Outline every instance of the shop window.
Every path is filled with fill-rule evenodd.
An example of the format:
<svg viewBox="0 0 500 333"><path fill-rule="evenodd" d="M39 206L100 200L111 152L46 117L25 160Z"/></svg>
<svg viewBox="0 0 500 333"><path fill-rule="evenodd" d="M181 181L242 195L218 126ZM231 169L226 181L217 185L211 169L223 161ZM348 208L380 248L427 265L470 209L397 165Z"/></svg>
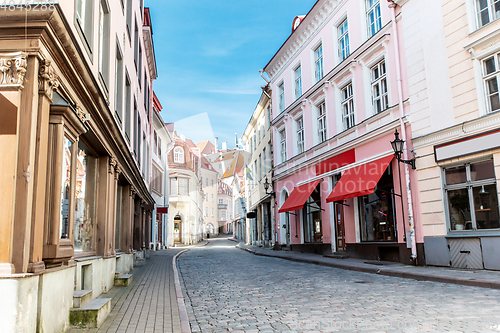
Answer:
<svg viewBox="0 0 500 333"><path fill-rule="evenodd" d="M321 205L320 186L319 184L308 199L303 209L304 237L304 243L323 243L322 224L322 214Z"/></svg>
<svg viewBox="0 0 500 333"><path fill-rule="evenodd" d="M363 241L393 242L397 241L397 230L395 209L394 202L394 186L390 163L377 185L376 189L373 193L359 197L359 211L361 239Z"/></svg>
<svg viewBox="0 0 500 333"><path fill-rule="evenodd" d="M444 187L449 227L450 231L477 230L496 229L500 228L497 190L493 160L470 163L444 169L444 176L445 183Z"/></svg>
<svg viewBox="0 0 500 333"><path fill-rule="evenodd" d="M93 252L95 251L95 230L96 226L95 222L96 210L96 190L97 168L97 160L89 151L86 145L81 140L78 145L78 151L76 159L76 183L75 206L75 221L74 240L75 254Z"/></svg>

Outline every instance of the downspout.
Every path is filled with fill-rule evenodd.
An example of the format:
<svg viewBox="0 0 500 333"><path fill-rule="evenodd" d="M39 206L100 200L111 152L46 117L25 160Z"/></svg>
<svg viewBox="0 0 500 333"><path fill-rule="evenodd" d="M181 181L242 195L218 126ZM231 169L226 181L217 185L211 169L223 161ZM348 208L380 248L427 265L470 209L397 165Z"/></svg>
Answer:
<svg viewBox="0 0 500 333"><path fill-rule="evenodd" d="M406 133L403 117L405 116L403 103L403 99L401 71L401 65L399 49L398 32L396 18L396 4L391 0L389 6L393 10L391 11L392 17L392 26L394 37L394 43L397 79L398 83L397 87L398 89L398 100L400 116L399 118L400 122L401 133L406 146L403 150L403 159L408 160ZM409 230L411 245L411 258L414 262L417 258L417 253L415 235L413 216L413 207L411 191L409 168L409 164L404 164L406 186L406 190L408 210L408 218ZM404 211L403 214L404 219Z"/></svg>

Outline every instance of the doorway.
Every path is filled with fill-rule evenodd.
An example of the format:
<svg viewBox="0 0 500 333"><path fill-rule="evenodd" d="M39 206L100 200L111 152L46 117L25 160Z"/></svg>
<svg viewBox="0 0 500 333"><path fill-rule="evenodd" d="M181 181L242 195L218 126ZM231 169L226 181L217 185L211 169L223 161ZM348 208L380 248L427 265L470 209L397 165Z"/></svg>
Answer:
<svg viewBox="0 0 500 333"><path fill-rule="evenodd" d="M337 252L344 251L346 250L345 235L345 229L344 218L343 205L338 203L335 203L335 220L336 226L335 230L336 232L336 242Z"/></svg>
<svg viewBox="0 0 500 333"><path fill-rule="evenodd" d="M182 241L182 220L180 216L178 215L177 214L174 218L174 243L181 243Z"/></svg>

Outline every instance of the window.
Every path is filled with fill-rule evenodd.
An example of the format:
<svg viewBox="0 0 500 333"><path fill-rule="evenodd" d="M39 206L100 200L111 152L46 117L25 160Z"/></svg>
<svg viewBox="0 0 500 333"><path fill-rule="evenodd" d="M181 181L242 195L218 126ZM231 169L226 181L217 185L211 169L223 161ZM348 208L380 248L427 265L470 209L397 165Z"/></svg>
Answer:
<svg viewBox="0 0 500 333"><path fill-rule="evenodd" d="M317 120L318 132L318 139L319 143L323 142L327 140L327 136L326 117L325 104L323 101L318 107L318 116Z"/></svg>
<svg viewBox="0 0 500 333"><path fill-rule="evenodd" d="M224 209L221 213L221 220L225 220L227 219L226 215L227 213Z"/></svg>
<svg viewBox="0 0 500 333"><path fill-rule="evenodd" d="M130 79L127 71L126 70L125 81L125 88L126 92L125 107L124 124L125 130L125 135L128 141L130 142L131 120L131 105L132 101L131 100L132 96L131 85Z"/></svg>
<svg viewBox="0 0 500 333"><path fill-rule="evenodd" d="M182 147L176 147L174 150L174 163L185 163L184 150Z"/></svg>
<svg viewBox="0 0 500 333"><path fill-rule="evenodd" d="M268 167L267 172L271 171L272 167L272 154L271 145L269 142L268 147Z"/></svg>
<svg viewBox="0 0 500 333"><path fill-rule="evenodd" d="M180 178L179 181L179 195L189 195L189 180L185 178Z"/></svg>
<svg viewBox="0 0 500 333"><path fill-rule="evenodd" d="M218 204L223 204L223 202L224 204L223 199L218 199Z"/></svg>
<svg viewBox="0 0 500 333"><path fill-rule="evenodd" d="M104 83L106 91L109 89L109 75L110 41L110 29L109 10L107 6L106 0L101 0L99 4L99 44L98 59L99 73L101 78Z"/></svg>
<svg viewBox="0 0 500 333"><path fill-rule="evenodd" d="M152 189L156 191L157 193L162 194L162 171L157 167L153 164L152 167L152 175L153 177L151 185L152 185Z"/></svg>
<svg viewBox="0 0 500 333"><path fill-rule="evenodd" d="M343 129L345 130L350 128L354 126L354 111L353 96L352 83L350 83L341 90L341 101Z"/></svg>
<svg viewBox="0 0 500 333"><path fill-rule="evenodd" d="M119 46L117 42L116 51L115 76L115 114L121 126L123 115L123 70L124 72L123 65L123 59L121 51ZM128 103L130 103L130 98L128 95ZM128 82L128 86L131 84Z"/></svg>
<svg viewBox="0 0 500 333"><path fill-rule="evenodd" d="M214 186L214 180L212 178L211 185L213 188Z"/></svg>
<svg viewBox="0 0 500 333"><path fill-rule="evenodd" d="M485 161L470 163L444 169L445 190L447 203L446 203L449 226L451 231L497 229L500 228L497 191L493 159Z"/></svg>
<svg viewBox="0 0 500 333"><path fill-rule="evenodd" d="M158 144L158 136L156 130L153 130L154 146L154 150L155 154L159 153L157 152Z"/></svg>
<svg viewBox="0 0 500 333"><path fill-rule="evenodd" d="M205 216L208 217L209 215L209 209L207 206L205 209Z"/></svg>
<svg viewBox="0 0 500 333"><path fill-rule="evenodd" d="M318 185L307 200L303 210L303 221L304 239L304 243L319 243L323 242L322 225L321 201L320 186Z"/></svg>
<svg viewBox="0 0 500 333"><path fill-rule="evenodd" d="M206 187L210 186L209 185L209 179L208 178L204 179L206 180Z"/></svg>
<svg viewBox="0 0 500 333"><path fill-rule="evenodd" d="M214 217L215 215L215 211L213 207L212 206L211 212L211 216Z"/></svg>
<svg viewBox="0 0 500 333"><path fill-rule="evenodd" d="M283 82L279 85L278 86L279 104L279 108L280 112L284 111L285 107L285 103L284 86L284 82Z"/></svg>
<svg viewBox="0 0 500 333"><path fill-rule="evenodd" d="M261 142L261 137L260 132L261 134L260 130L260 128L257 133L258 140L258 144L262 143Z"/></svg>
<svg viewBox="0 0 500 333"><path fill-rule="evenodd" d="M348 26L348 22L346 18L338 27L338 33L339 57L341 61L345 59L349 56L350 52L349 47L349 39Z"/></svg>
<svg viewBox="0 0 500 333"><path fill-rule="evenodd" d="M205 196L205 201L208 202L209 202L209 197L207 193Z"/></svg>
<svg viewBox="0 0 500 333"><path fill-rule="evenodd" d="M297 131L297 148L298 154L304 152L304 135L303 118L301 117L296 121Z"/></svg>
<svg viewBox="0 0 500 333"><path fill-rule="evenodd" d="M211 194L211 202L214 203L214 194Z"/></svg>
<svg viewBox="0 0 500 333"><path fill-rule="evenodd" d="M141 120L139 115L137 119L138 120L136 129L136 133L137 155L137 160L140 167L141 161L141 134L140 136L141 128ZM136 114L138 114L137 112Z"/></svg>
<svg viewBox="0 0 500 333"><path fill-rule="evenodd" d="M378 113L388 108L388 97L386 75L386 71L385 60L375 65L371 70L371 75L372 97L372 101L374 108L375 113Z"/></svg>
<svg viewBox="0 0 500 333"><path fill-rule="evenodd" d="M136 70L137 72L138 68L138 62L139 44L140 46L139 37L139 33L137 21L134 21L135 26L134 33L134 62ZM140 82L141 78L140 75L138 76L139 84L140 86Z"/></svg>
<svg viewBox="0 0 500 333"><path fill-rule="evenodd" d="M477 21L478 28L479 28L500 17L500 0L475 0L476 5Z"/></svg>
<svg viewBox="0 0 500 333"><path fill-rule="evenodd" d="M499 68L500 64L500 54L497 54L483 61L483 77L487 102L488 113L489 112L500 110L500 105L498 84L498 80L500 72Z"/></svg>
<svg viewBox="0 0 500 333"><path fill-rule="evenodd" d="M161 150L162 152L161 145L161 139L162 138L158 137L158 155L161 159Z"/></svg>
<svg viewBox="0 0 500 333"><path fill-rule="evenodd" d="M381 29L381 18L380 1L378 0L366 0L367 15L368 31L368 36L370 37L372 36Z"/></svg>
<svg viewBox="0 0 500 333"><path fill-rule="evenodd" d="M395 211L394 203L395 201L392 168L391 163L387 168L377 184L376 189L373 193L358 197L358 201L360 225L360 231L361 241L397 242L397 233Z"/></svg>
<svg viewBox="0 0 500 333"><path fill-rule="evenodd" d="M299 65L295 70L294 72L295 76L295 99L298 99L301 95L302 97L302 83L301 70L301 66Z"/></svg>
<svg viewBox="0 0 500 333"><path fill-rule="evenodd" d="M287 131L283 130L281 132L280 130L281 152L281 162L285 162L287 160L286 149L286 132Z"/></svg>
<svg viewBox="0 0 500 333"><path fill-rule="evenodd" d="M258 164L259 162L258 167L258 176L259 178L257 179L261 180L262 178L262 155L260 154L259 153Z"/></svg>
<svg viewBox="0 0 500 333"><path fill-rule="evenodd" d="M323 77L323 54L322 45L320 45L314 50L315 68L315 76L316 82L321 80Z"/></svg>
<svg viewBox="0 0 500 333"><path fill-rule="evenodd" d="M263 177L262 175L261 180L267 172L267 165L266 156L267 158L266 152L266 148L264 148L262 153L263 165L263 171L262 169Z"/></svg>
<svg viewBox="0 0 500 333"><path fill-rule="evenodd" d="M139 87L143 88L142 87L142 82L141 78L142 74L142 47L140 43L139 41L138 51L138 77ZM146 78L144 75L144 85L146 85ZM144 103L145 107L146 109L146 103ZM144 94L146 98L145 90L144 93Z"/></svg>
<svg viewBox="0 0 500 333"><path fill-rule="evenodd" d="M133 11L132 10L132 0L127 0L127 6L126 10L127 16L126 24L129 41L129 42L131 41L131 37L132 15Z"/></svg>
<svg viewBox="0 0 500 333"><path fill-rule="evenodd" d="M76 163L76 178L75 209L75 221L74 238L75 254L94 251L96 223L96 205L97 159L92 156L84 142L80 140L78 144Z"/></svg>
<svg viewBox="0 0 500 333"><path fill-rule="evenodd" d="M269 105L267 109L268 125L268 129L271 125L272 120L271 115L272 117L271 112L271 108Z"/></svg>
<svg viewBox="0 0 500 333"><path fill-rule="evenodd" d="M81 32L83 33L84 41L86 42L86 46L91 50L93 45L92 41L93 29L93 1L89 0L77 0L76 9L76 20Z"/></svg>
<svg viewBox="0 0 500 333"><path fill-rule="evenodd" d="M177 178L170 178L170 185L169 189L170 191L170 195L174 195L174 196L178 195L178 183Z"/></svg>

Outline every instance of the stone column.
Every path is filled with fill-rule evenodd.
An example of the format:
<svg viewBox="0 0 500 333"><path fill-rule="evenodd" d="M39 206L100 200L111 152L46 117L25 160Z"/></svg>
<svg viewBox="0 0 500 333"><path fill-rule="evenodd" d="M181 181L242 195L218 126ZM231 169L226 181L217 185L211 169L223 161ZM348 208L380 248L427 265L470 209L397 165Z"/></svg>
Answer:
<svg viewBox="0 0 500 333"><path fill-rule="evenodd" d="M49 60L42 60L40 64L38 78L38 91L39 95L38 104L38 113L36 137L35 164L34 162L33 175L34 186L33 193L33 205L31 223L31 249L29 259L28 271L34 273L38 273L44 270L45 266L42 260L43 250L44 221L46 216L46 209L47 166L49 138L49 123L50 105L52 102L53 91L59 87L58 77L54 72Z"/></svg>
<svg viewBox="0 0 500 333"><path fill-rule="evenodd" d="M115 251L115 236L116 204L116 200L117 182L118 176L116 170L117 166L117 162L114 157L110 157L109 161L108 176L108 182L109 184L108 189L109 197L108 201L107 220L107 232L108 236L106 244L107 248L104 254L104 258L110 257L116 254Z"/></svg>
<svg viewBox="0 0 500 333"><path fill-rule="evenodd" d="M0 54L0 150L2 154L0 161L0 186L2 193L2 200L0 200L0 252L0 275L11 274L17 271L22 271L22 257L18 267L14 267L13 262L14 251L13 242L16 229L15 224L16 190L18 186L19 176L25 184L29 183L29 173L20 174L18 170L18 145L21 135L26 135L26 124L30 123L32 110L27 107L27 119L21 119L21 104L25 105L26 101L21 102L21 92L23 88L24 80L28 68L27 55L21 52L14 53ZM31 61L28 69L32 71L36 69L36 61ZM15 245L25 249L25 240L21 239L23 243ZM26 161L24 158L20 167L25 166ZM34 73L30 73L30 77L34 77ZM26 223L26 220L20 222Z"/></svg>
<svg viewBox="0 0 500 333"><path fill-rule="evenodd" d="M132 230L134 214L134 201L135 191L131 185L123 186L122 207L122 218L121 243L120 245L121 251L128 253L132 253L132 245L133 241L132 236Z"/></svg>

